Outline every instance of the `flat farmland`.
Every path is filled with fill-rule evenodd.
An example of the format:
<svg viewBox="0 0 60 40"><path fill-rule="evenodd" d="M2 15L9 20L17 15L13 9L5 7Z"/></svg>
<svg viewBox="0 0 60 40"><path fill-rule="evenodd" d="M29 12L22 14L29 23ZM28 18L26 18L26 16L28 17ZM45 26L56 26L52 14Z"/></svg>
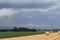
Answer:
<svg viewBox="0 0 60 40"><path fill-rule="evenodd" d="M60 35L57 33L50 33L50 35L43 34L39 35L41 34L35 35L26 36L22 37L18 37L8 38L0 39L1 40L60 40Z"/></svg>
<svg viewBox="0 0 60 40"><path fill-rule="evenodd" d="M26 36L39 34L43 34L45 33L41 31L39 32L0 32L0 40L2 38L6 38L17 37Z"/></svg>

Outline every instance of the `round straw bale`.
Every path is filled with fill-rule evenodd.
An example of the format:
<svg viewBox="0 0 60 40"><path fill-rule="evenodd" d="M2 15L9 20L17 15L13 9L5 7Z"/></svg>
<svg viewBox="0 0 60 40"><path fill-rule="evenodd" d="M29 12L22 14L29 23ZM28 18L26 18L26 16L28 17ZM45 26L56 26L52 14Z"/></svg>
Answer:
<svg viewBox="0 0 60 40"><path fill-rule="evenodd" d="M46 35L49 35L49 32L45 32Z"/></svg>
<svg viewBox="0 0 60 40"><path fill-rule="evenodd" d="M60 35L60 31L58 31L59 36Z"/></svg>

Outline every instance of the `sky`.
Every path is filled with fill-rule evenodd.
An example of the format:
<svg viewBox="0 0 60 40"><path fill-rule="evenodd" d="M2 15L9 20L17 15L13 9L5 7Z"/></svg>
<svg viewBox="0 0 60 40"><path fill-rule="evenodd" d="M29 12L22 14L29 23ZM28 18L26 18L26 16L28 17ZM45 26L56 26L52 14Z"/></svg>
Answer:
<svg viewBox="0 0 60 40"><path fill-rule="evenodd" d="M42 29L57 29L55 28L60 29L60 0L0 0L0 28L8 28L17 27L15 26L20 27L25 27L29 28Z"/></svg>

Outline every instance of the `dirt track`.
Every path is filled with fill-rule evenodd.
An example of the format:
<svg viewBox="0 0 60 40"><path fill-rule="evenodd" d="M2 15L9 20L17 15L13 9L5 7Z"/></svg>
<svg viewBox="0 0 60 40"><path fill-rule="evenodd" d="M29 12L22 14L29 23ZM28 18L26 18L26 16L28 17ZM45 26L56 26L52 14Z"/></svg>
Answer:
<svg viewBox="0 0 60 40"><path fill-rule="evenodd" d="M38 35L34 35L30 36L18 37L12 38L0 39L1 40L60 40L60 35L57 34L59 33L52 33L49 35L44 35L46 34Z"/></svg>

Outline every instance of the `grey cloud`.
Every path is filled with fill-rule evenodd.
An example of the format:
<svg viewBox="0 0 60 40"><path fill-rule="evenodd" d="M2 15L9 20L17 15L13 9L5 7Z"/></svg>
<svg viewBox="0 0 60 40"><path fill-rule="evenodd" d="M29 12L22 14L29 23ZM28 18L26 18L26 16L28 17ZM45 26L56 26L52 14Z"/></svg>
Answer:
<svg viewBox="0 0 60 40"><path fill-rule="evenodd" d="M50 2L42 3L35 2L31 2L29 3L21 3L14 5L15 4L5 3L0 3L0 8L47 8L56 4L54 2Z"/></svg>
<svg viewBox="0 0 60 40"><path fill-rule="evenodd" d="M39 25L43 25L44 24L48 25L48 26L44 26L42 27L42 26L39 26L39 28L46 28L47 27L47 28L50 28L51 27L51 28L54 28L54 26L53 25L60 25L60 21L59 20L60 20L60 18L59 18L60 16L59 16L60 14L56 12L41 12L41 11L19 11L18 13L15 14L13 16L9 18L9 17L2 17L0 18L1 24L0 24L2 27L3 25L1 25L1 24L5 24L5 25L10 26L11 25L11 26L16 26L17 24L19 27L20 25L23 26L24 25L28 26L27 24L29 24L30 25L30 24L33 24L31 25L31 28L34 28L35 27L36 28L36 26L39 24ZM32 27L33 25L35 25L34 27ZM58 28L55 26L55 28ZM9 24L9 25L6 25ZM29 17L29 16L31 16ZM28 17L28 18L27 18ZM31 17L31 18L30 18ZM25 26L24 26L25 27ZM29 26L30 27L30 26ZM59 26L58 26L59 27Z"/></svg>
<svg viewBox="0 0 60 40"><path fill-rule="evenodd" d="M1 16L1 14L5 14L5 15L3 15L2 17L0 17L0 26L9 26L9 27L12 27L13 26L14 27L14 26L24 26L24 27L27 26L28 27L34 28L35 27L35 28L37 28L36 26L38 26L38 28L57 28L57 27L60 28L59 26L60 26L60 18L59 17L60 17L60 12L59 11L60 11L60 9L59 9L60 7L59 7L59 3L55 2L55 1L51 1L49 0L50 1L46 0L46 2L43 1L42 2L39 2L37 1L35 2L35 1L32 2L32 1L29 2L27 0L24 3L23 2L22 3L17 3L17 4L15 4L16 3L16 1L18 2L17 0L13 3L13 1L10 2L10 3L8 3L4 1L5 3L2 2L2 3L0 3L0 16ZM7 17L10 16L10 14L13 14L11 17ZM4 11L1 12L1 10L4 10ZM7 10L9 10L8 12ZM17 13L15 11L17 11ZM33 25L34 27L32 27ZM21 0L19 1L20 2ZM54 7L54 6L56 6ZM5 12L3 13L3 12ZM7 15L7 14L9 14ZM30 25L32 25L30 26ZM56 26L56 25L58 25ZM23 0L24 1L24 0ZM57 0L56 1L57 1ZM12 2L12 3L11 2ZM4 9L5 9L5 10ZM7 11L7 12L6 11ZM14 13L14 14L13 14Z"/></svg>

